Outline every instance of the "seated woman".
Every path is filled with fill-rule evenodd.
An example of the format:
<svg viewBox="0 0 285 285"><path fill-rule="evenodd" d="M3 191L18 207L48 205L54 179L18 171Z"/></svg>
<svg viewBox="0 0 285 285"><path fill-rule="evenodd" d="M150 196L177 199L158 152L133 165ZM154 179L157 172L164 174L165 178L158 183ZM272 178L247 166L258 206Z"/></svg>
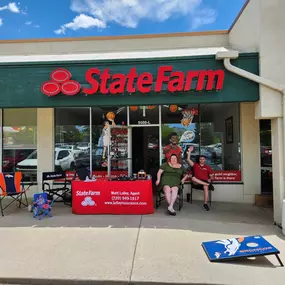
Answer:
<svg viewBox="0 0 285 285"><path fill-rule="evenodd" d="M169 161L161 165L161 166L157 174L157 179L156 183L157 187L160 183L163 188L164 194L169 206L168 205L168 210L169 214L173 215L177 215L173 207L175 202L177 198L179 185L182 183L183 184L188 177L187 173L185 169L182 165L178 163L178 159L176 155L172 154L170 157Z"/></svg>

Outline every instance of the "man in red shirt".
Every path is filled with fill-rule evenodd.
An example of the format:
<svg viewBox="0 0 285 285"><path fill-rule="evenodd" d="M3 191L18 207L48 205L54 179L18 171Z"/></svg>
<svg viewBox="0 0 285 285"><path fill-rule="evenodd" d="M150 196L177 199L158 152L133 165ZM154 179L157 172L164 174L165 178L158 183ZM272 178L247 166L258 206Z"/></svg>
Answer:
<svg viewBox="0 0 285 285"><path fill-rule="evenodd" d="M191 159L191 154L195 147L191 146L188 150L187 157L187 161L190 165L192 168L193 172L192 181L195 185L200 186L204 191L204 204L203 206L206 211L209 211L208 202L208 197L209 189L212 190L214 189L212 184L210 183L212 182L213 174L211 167L205 164L205 156L201 155L199 158L199 163L194 163Z"/></svg>
<svg viewBox="0 0 285 285"><path fill-rule="evenodd" d="M170 144L164 147L163 150L163 154L164 154L167 161L169 161L170 157L174 154L177 156L179 164L181 161L181 148L178 144L179 141L177 133L174 132L170 134L169 137Z"/></svg>

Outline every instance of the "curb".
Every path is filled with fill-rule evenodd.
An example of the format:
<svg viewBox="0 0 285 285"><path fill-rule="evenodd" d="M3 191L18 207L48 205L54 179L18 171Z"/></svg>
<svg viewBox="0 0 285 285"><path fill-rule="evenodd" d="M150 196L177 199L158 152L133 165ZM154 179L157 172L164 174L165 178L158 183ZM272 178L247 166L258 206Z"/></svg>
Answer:
<svg viewBox="0 0 285 285"><path fill-rule="evenodd" d="M90 285L222 285L224 284L204 283L186 283L160 282L135 281L116 281L108 280L110 281L104 280L85 280L79 279L81 280L74 279L70 280L66 279L44 279L22 278L0 278L0 285L13 285L11 284L18 285L73 285L77 284L79 285L83 284Z"/></svg>

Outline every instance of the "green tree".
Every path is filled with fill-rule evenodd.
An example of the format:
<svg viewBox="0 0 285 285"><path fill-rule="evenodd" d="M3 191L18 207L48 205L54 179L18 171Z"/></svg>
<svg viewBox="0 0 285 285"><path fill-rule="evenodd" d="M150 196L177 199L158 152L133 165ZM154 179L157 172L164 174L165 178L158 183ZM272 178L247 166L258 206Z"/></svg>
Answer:
<svg viewBox="0 0 285 285"><path fill-rule="evenodd" d="M214 132L213 124L211 123L202 123L200 124L201 140L201 145L204 146L212 144L214 144L216 139Z"/></svg>

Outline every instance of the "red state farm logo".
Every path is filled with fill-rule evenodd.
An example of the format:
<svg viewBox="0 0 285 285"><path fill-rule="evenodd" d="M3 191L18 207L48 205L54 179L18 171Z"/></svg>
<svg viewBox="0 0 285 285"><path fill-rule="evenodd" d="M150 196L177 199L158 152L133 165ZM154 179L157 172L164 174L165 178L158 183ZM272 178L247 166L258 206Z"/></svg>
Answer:
<svg viewBox="0 0 285 285"><path fill-rule="evenodd" d="M54 70L50 75L51 80L47 81L42 84L41 89L42 93L43 93L48 96L55 96L59 94L60 93L70 96L76 95L80 90L81 88L80 84L76 81L75 80L71 80L71 74L68 70L63 68L61 68Z"/></svg>

